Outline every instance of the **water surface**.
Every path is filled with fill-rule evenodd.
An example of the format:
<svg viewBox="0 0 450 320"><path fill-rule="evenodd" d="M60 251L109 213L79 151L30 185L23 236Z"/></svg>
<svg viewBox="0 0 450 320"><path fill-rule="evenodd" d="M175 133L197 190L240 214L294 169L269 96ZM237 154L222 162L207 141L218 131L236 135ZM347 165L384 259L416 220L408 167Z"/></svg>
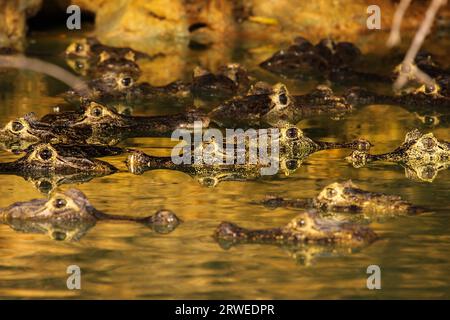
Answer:
<svg viewBox="0 0 450 320"><path fill-rule="evenodd" d="M77 242L52 240L48 235L19 233L4 225L0 225L0 298L55 298L246 299L371 298L450 298L450 174L448 170L441 171L432 183L411 180L405 177L404 169L398 165L375 164L359 169L352 168L343 159L349 152L345 151L321 151L309 157L297 171L289 176L279 176L244 182L223 182L212 188L203 187L194 179L180 172L157 170L138 176L127 172L124 163L125 155L106 159L121 169L119 173L82 184L64 185L60 189L75 187L83 191L95 207L110 214L149 215L163 207L174 211L184 222L171 234L158 234L144 226L131 223L100 222ZM313 197L327 184L348 179L368 190L398 194L415 204L432 208L431 214L412 217L398 217L369 224L381 236L380 240L355 252L328 252L318 247L285 248L267 245L241 245L225 250L212 239L212 232L222 220L234 221L242 226L260 228L283 225L296 215L296 211L289 209L270 209L250 204L269 193L292 197ZM302 121L297 125L313 138L334 141L365 137L375 145L373 152L387 152L399 145L408 131L416 127L433 133L440 139L450 140L449 128L423 128L413 114L398 106L370 106L359 109L340 120L317 119ZM0 73L0 124L32 111L42 117L63 101L57 96L66 88L57 81L33 72L12 70ZM15 202L44 197L30 181L11 175L0 175L0 208ZM29 48L31 54L64 66L64 62L59 55L70 39L58 34L33 34ZM314 84L289 81L268 74L256 67L258 60L243 48L233 48L230 58L243 63L256 75L273 83L283 80L294 93L308 91ZM133 139L121 144L140 148L149 154L168 154L171 143L166 139ZM382 290L366 289L366 267L373 264L380 265L382 272ZM66 286L66 267L74 264L80 266L82 273L82 290L68 290ZM151 115L180 111L170 106L135 106L134 114ZM193 52L183 71L187 77L190 64L202 60L203 52ZM1 150L0 161L9 161L17 157Z"/></svg>

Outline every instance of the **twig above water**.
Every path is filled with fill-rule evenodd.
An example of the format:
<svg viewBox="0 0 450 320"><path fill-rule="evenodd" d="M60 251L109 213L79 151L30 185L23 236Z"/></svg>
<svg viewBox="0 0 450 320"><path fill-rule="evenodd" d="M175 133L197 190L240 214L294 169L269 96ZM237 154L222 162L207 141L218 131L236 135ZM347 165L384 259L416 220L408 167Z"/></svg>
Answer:
<svg viewBox="0 0 450 320"><path fill-rule="evenodd" d="M436 15L439 8L447 3L447 0L432 0L431 3L426 12L425 17L415 35L412 43L402 63L403 70L404 69L410 70L409 74L404 72L400 72L399 75L394 84L394 90L399 90L405 85L408 80L408 76L412 75L420 82L427 84L433 84L433 80L425 73L413 65L414 60L423 43L424 39L429 33ZM395 28L399 28L399 26L393 26L391 33L394 42L396 37L395 32L398 32L398 38L399 36L399 31ZM396 10L407 10L401 4ZM401 23L401 18L399 22L394 19L394 24L397 23ZM404 12L397 14L403 16ZM405 3L408 1L401 1ZM393 31L394 35L392 35Z"/></svg>
<svg viewBox="0 0 450 320"><path fill-rule="evenodd" d="M82 94L88 94L89 90L88 87L83 80L60 67L54 64L50 63L37 59L33 58L29 58L22 55L13 55L11 56L0 56L0 67L7 68L13 68L30 70L48 75L65 83L76 91Z"/></svg>

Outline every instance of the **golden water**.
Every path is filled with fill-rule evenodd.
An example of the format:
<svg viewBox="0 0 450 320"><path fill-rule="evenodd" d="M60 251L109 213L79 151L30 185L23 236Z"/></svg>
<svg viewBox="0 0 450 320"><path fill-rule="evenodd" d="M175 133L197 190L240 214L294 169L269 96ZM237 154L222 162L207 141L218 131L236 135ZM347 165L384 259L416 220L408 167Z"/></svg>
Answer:
<svg viewBox="0 0 450 320"><path fill-rule="evenodd" d="M287 177L270 177L256 181L221 183L214 188L203 187L190 177L180 172L157 170L138 176L125 172L124 155L106 159L124 171L80 185L63 185L61 189L76 187L83 191L97 209L113 214L148 215L163 207L174 211L184 222L171 234L158 234L143 226L131 223L100 222L78 242L57 242L46 235L20 233L0 224L0 298L187 298L224 299L385 298L450 298L450 170L441 171L432 183L413 181L406 178L402 166L378 164L359 169L353 168L343 160L349 151L323 151L309 157L295 173ZM233 221L243 226L260 228L283 225L297 214L295 210L283 209L272 210L248 203L262 198L269 192L289 197L312 197L328 183L350 179L365 189L398 194L415 204L433 208L430 214L412 217L398 217L369 224L382 237L379 241L357 252L321 253L319 248L290 249L267 245L240 245L227 250L221 248L211 237L216 226L223 220ZM299 122L299 126L312 138L334 141L365 137L375 144L374 153L390 151L402 142L407 131L420 126L415 116L401 107L391 106L370 106L358 110L339 121L320 119ZM27 71L10 71L0 74L0 124L33 110L40 116L52 111L52 106L62 102L56 95L65 89L55 80ZM18 176L0 175L0 207L43 196L31 183ZM37 52L52 53L41 58L65 65L57 55L69 41L58 36L33 35L31 48ZM148 153L157 154L168 151L144 146L170 146L168 140L134 139L121 145L138 147ZM373 264L380 265L382 273L382 290L366 289L366 267ZM70 291L66 286L66 267L74 264L80 266L82 273L82 289ZM255 69L255 61L244 54L235 56L257 74L273 82L282 80ZM174 111L160 105L153 108L137 106L134 114L154 114ZM449 128L421 129L432 132L440 139L450 140ZM300 91L308 88L288 80L289 88ZM10 161L15 157L1 150L1 161Z"/></svg>

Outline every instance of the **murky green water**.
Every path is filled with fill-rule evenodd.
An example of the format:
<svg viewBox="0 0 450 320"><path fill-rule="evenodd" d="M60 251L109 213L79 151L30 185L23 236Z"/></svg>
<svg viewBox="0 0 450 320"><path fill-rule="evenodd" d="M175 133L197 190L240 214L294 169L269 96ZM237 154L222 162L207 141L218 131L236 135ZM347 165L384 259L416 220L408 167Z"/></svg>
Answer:
<svg viewBox="0 0 450 320"><path fill-rule="evenodd" d="M359 169L353 168L343 160L349 151L323 151L310 156L297 171L288 177L280 176L245 182L222 182L214 188L203 187L192 178L180 172L157 170L138 176L126 172L123 156L106 159L123 170L116 174L75 185L63 185L62 189L76 187L83 191L95 207L110 214L149 215L162 207L174 211L184 222L171 234L158 234L141 225L130 223L100 222L78 242L57 242L47 235L19 233L4 225L0 225L0 298L181 298L232 299L379 298L450 298L450 170L442 170L432 183L414 181L406 178L402 166L378 164ZM266 245L240 245L227 250L221 248L211 237L215 227L223 220L233 221L243 226L266 227L283 225L297 214L295 210L283 209L272 210L248 203L271 193L292 197L313 197L328 183L350 179L365 189L398 194L415 204L433 208L433 213L412 217L400 217L370 223L382 239L357 252L340 252L335 255L312 246L296 250ZM370 106L358 110L339 121L317 119L299 122L299 126L312 138L334 141L365 137L375 144L374 153L390 151L402 142L407 131L417 127L423 129L414 114L396 106ZM45 76L25 71L0 72L0 124L31 111L41 116L52 111L53 106L63 101L55 95L64 90L64 86ZM0 175L0 208L15 202L44 197L31 182L17 176ZM29 51L43 59L65 65L58 54L70 40L58 34L46 35L33 35ZM137 147L148 153L157 155L169 152L170 140L134 139L121 145ZM237 50L222 59L239 60L258 76L273 82L282 80L257 69L258 58L243 50ZM74 264L80 266L82 273L82 290L69 291L66 286L66 267ZM382 272L382 290L366 289L366 267L373 264L380 265ZM176 112L169 106L135 106L135 114L149 114ZM450 140L448 127L429 129L440 139ZM312 85L285 81L294 92L307 91ZM189 54L192 62L203 61L204 52ZM14 156L1 150L0 161L10 161ZM188 74L190 63L180 69L181 76Z"/></svg>

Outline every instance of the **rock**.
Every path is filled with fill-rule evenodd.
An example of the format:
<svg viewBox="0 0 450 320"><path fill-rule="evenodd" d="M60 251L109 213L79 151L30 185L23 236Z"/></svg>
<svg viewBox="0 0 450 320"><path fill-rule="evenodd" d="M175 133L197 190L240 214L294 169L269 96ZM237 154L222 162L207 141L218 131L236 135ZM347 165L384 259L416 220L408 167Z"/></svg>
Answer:
<svg viewBox="0 0 450 320"><path fill-rule="evenodd" d="M26 19L36 14L42 6L42 0L0 0L0 47L11 47L17 50L23 50L23 40L25 36L27 28L26 27Z"/></svg>

